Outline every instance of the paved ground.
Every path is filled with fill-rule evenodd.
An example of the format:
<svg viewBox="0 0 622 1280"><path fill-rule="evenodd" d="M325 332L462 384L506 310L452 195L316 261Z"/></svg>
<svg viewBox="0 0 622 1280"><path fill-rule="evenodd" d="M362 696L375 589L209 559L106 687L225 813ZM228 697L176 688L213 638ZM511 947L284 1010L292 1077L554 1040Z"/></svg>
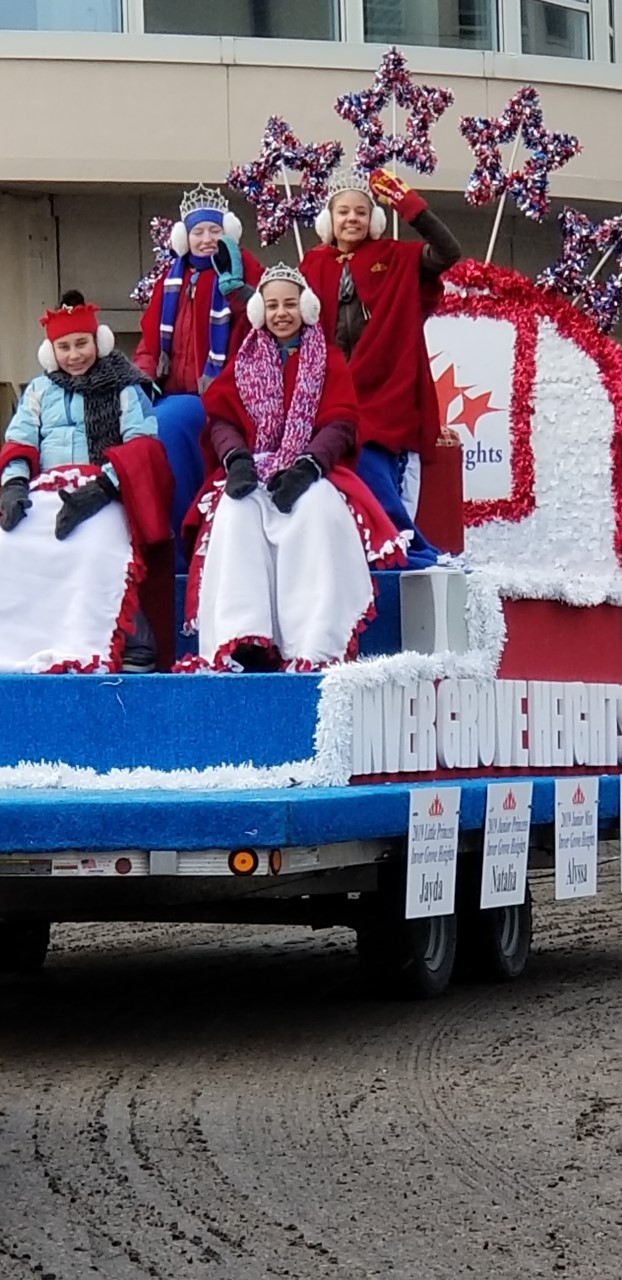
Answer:
<svg viewBox="0 0 622 1280"><path fill-rule="evenodd" d="M562 1276L585 1280L621 1280L622 1065L619 867L602 868L602 894L587 904L553 905L550 878L536 885L536 950L528 977L510 988L457 988L441 1001L420 1005L372 1002L358 988L349 934L339 931L314 936L290 930L131 926L59 928L43 979L0 986L0 1276L16 1280L204 1280L386 1280L453 1279L508 1280Z"/></svg>

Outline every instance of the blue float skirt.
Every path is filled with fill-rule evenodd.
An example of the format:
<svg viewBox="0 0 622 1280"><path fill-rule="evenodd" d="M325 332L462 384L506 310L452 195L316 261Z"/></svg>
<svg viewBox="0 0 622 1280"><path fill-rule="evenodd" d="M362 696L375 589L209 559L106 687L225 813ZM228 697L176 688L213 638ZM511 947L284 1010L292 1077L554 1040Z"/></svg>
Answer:
<svg viewBox="0 0 622 1280"><path fill-rule="evenodd" d="M175 481L175 491L172 520L176 543L176 573L187 573L187 563L181 542L180 533L182 522L192 502L203 482L204 466L199 446L199 440L206 422L206 416L200 397L188 394L163 396L154 407L154 413L158 423L158 435L164 446Z"/></svg>
<svg viewBox="0 0 622 1280"><path fill-rule="evenodd" d="M391 453L377 444L367 444L362 447L357 467L357 474L364 481L399 531L412 529L413 535L408 554L408 568L412 570L421 570L436 564L440 554L423 536L413 523L402 501L400 494L400 457Z"/></svg>

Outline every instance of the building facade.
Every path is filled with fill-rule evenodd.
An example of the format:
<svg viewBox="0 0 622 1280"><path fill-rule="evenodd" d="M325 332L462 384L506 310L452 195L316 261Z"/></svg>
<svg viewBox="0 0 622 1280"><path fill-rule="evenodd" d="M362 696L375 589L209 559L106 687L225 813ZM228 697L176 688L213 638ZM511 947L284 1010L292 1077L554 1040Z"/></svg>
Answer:
<svg viewBox="0 0 622 1280"><path fill-rule="evenodd" d="M466 255L483 256L495 210L469 210L462 197L472 158L456 127L461 114L496 114L519 85L532 82L541 94L547 127L579 134L583 153L552 179L553 209L547 224L538 228L508 207L494 259L532 274L557 254L556 212L569 201L599 219L622 209L622 143L618 115L622 101L622 0L303 0L0 0L0 269L3 287L0 297L0 415L35 368L39 315L65 289L77 286L99 302L126 350L132 351L141 315L128 298L132 286L151 264L149 222L154 213L174 215L181 189L200 180L219 184L231 165L253 158L268 114L282 114L304 139L340 138L350 158L356 135L332 111L336 94L368 85L384 48L393 42L404 49L417 81L452 87L456 101L433 132L440 163L433 177L410 178L459 235ZM246 227L245 243L267 261L295 254L293 240L264 252L258 249L252 208L232 200Z"/></svg>

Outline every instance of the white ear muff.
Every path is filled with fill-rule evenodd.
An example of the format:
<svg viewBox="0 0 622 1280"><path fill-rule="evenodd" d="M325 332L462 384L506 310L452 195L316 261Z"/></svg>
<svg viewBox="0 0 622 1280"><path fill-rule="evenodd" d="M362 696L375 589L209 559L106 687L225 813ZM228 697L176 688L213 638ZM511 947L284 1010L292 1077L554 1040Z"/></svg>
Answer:
<svg viewBox="0 0 622 1280"><path fill-rule="evenodd" d="M224 214L223 223L223 230L224 234L234 240L237 245L240 242L243 230L242 223L235 213L228 211Z"/></svg>
<svg viewBox="0 0 622 1280"><path fill-rule="evenodd" d="M246 310L248 319L253 329L259 330L264 327L265 321L265 306L263 296L258 289L248 301Z"/></svg>
<svg viewBox="0 0 622 1280"><path fill-rule="evenodd" d="M41 343L37 354L39 362L45 373L49 373L57 371L59 367L56 359L52 342L47 338Z"/></svg>
<svg viewBox="0 0 622 1280"><path fill-rule="evenodd" d="M174 225L171 231L170 241L172 249L178 257L185 256L189 250L189 242L187 230L184 222L178 220Z"/></svg>
<svg viewBox="0 0 622 1280"><path fill-rule="evenodd" d="M387 223L386 214L383 208L378 205L374 205L371 213L369 234L372 240L379 240L385 232Z"/></svg>
<svg viewBox="0 0 622 1280"><path fill-rule="evenodd" d="M96 343L98 355L101 359L110 355L114 349L115 345L115 335L108 325L99 325L96 334Z"/></svg>
<svg viewBox="0 0 622 1280"><path fill-rule="evenodd" d="M303 323L309 326L314 326L318 323L321 307L319 299L315 293L308 286L301 291L300 304L300 312Z"/></svg>
<svg viewBox="0 0 622 1280"><path fill-rule="evenodd" d="M316 217L314 225L316 233L321 242L326 245L332 244L333 234L332 216L329 208L325 207Z"/></svg>

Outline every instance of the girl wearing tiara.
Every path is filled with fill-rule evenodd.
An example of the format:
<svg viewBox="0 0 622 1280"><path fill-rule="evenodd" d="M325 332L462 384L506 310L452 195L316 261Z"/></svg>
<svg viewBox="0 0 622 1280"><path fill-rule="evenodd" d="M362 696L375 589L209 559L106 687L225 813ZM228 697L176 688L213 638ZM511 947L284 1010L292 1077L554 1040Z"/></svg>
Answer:
<svg viewBox="0 0 622 1280"><path fill-rule="evenodd" d="M306 252L300 268L321 302L323 327L327 341L337 343L348 361L359 401L361 450L358 471L398 528L409 527L413 533L408 567L423 568L437 561L437 554L413 526L419 498L421 462L431 462L440 432L438 405L424 335L424 323L442 295L441 275L460 257L460 246L446 226L429 210L423 198L386 170L375 170L368 180L363 174L347 169L331 180L327 204L316 220L316 231L323 245ZM392 207L423 239L405 242L384 238L386 214L373 197Z"/></svg>
<svg viewBox="0 0 622 1280"><path fill-rule="evenodd" d="M179 535L181 523L204 477L199 439L206 422L200 396L239 347L248 330L245 306L261 275L261 268L251 254L239 247L243 227L218 190L200 186L185 194L180 207L180 218L171 231L171 245L175 258L167 272L157 281L148 307L141 321L142 337L134 356L134 363L156 384L163 395L154 404L159 436L163 443L175 478L173 524L177 542L177 572L185 573L187 567Z"/></svg>
<svg viewBox="0 0 622 1280"><path fill-rule="evenodd" d="M298 270L281 264L265 271L247 310L252 329L237 355L203 397L209 420L206 445L207 483L187 522L187 534L195 541L187 595L187 627L198 631L200 659L185 659L180 669L241 670L312 670L356 655L358 632L373 612L373 592L369 564L404 563L403 551L410 535L401 536L356 474L358 409L352 381L342 354L326 342L319 320L319 303Z"/></svg>

